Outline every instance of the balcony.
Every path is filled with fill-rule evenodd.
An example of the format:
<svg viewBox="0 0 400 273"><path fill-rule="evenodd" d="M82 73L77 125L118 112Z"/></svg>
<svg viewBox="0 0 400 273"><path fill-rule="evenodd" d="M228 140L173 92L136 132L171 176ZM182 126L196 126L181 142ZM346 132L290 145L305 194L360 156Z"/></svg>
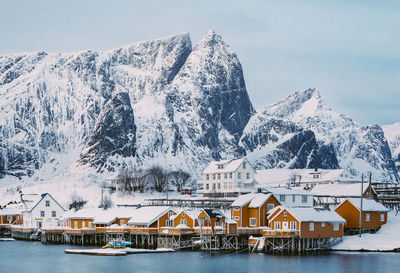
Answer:
<svg viewBox="0 0 400 273"><path fill-rule="evenodd" d="M261 234L261 228L257 227L252 228L248 227L238 227L237 230L238 233L241 234Z"/></svg>
<svg viewBox="0 0 400 273"><path fill-rule="evenodd" d="M262 236L267 237L289 237L287 238L295 237L299 236L299 232L295 230L279 230L265 229L263 230L262 231Z"/></svg>
<svg viewBox="0 0 400 273"><path fill-rule="evenodd" d="M163 227L161 228L160 229L160 234L180 235L185 234L192 234L194 233L194 229L192 228L179 228L167 227Z"/></svg>
<svg viewBox="0 0 400 273"><path fill-rule="evenodd" d="M157 234L159 231L159 229L157 228L139 227L131 227L127 230L131 233L144 234Z"/></svg>

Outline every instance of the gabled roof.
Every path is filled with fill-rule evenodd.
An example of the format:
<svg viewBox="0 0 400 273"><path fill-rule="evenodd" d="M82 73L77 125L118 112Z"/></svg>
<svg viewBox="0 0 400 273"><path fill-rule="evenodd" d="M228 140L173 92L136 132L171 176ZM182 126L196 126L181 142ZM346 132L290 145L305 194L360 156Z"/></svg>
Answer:
<svg viewBox="0 0 400 273"><path fill-rule="evenodd" d="M132 217L128 222L128 224L135 225L149 225L156 221L156 220L170 210L176 211L174 209L170 207L160 206L150 206L148 207L141 207L133 210L131 215Z"/></svg>
<svg viewBox="0 0 400 273"><path fill-rule="evenodd" d="M237 198L231 205L231 207L242 207L248 204L249 204L249 208L257 208L263 205L272 195L271 193L263 194L265 193L250 193L248 194L242 195Z"/></svg>
<svg viewBox="0 0 400 273"><path fill-rule="evenodd" d="M212 161L211 161L209 165L204 169L203 174L207 174L221 172L233 172L237 170L240 167L244 160L246 160L248 162L245 158L241 158L241 159L230 160ZM223 169L218 169L218 165L223 165Z"/></svg>
<svg viewBox="0 0 400 273"><path fill-rule="evenodd" d="M369 211L382 212L387 212L390 210L388 209L380 203L372 199L369 199L363 198L363 202L362 207L363 212ZM347 199L340 203L336 208L336 209L342 205L347 200L356 208L359 210L360 210L361 204L361 198L347 198Z"/></svg>
<svg viewBox="0 0 400 273"><path fill-rule="evenodd" d="M3 208L5 209L0 209L0 215L5 216L16 215L21 214L21 210L16 208Z"/></svg>
<svg viewBox="0 0 400 273"><path fill-rule="evenodd" d="M203 209L207 215L211 218L226 218L223 212L219 209Z"/></svg>
<svg viewBox="0 0 400 273"><path fill-rule="evenodd" d="M65 211L67 210L63 208L49 193L43 193L45 194L41 194L41 198L40 199L32 208L28 210L28 212L32 212L33 209L48 195L63 211Z"/></svg>
<svg viewBox="0 0 400 273"><path fill-rule="evenodd" d="M338 214L334 211L327 209L322 209L306 207L287 207L279 206L269 212L269 215L273 215L274 212L278 209L282 210L276 214L272 217L267 220L272 221L285 210L287 211L295 218L300 222L338 222L345 223L346 221Z"/></svg>
<svg viewBox="0 0 400 273"><path fill-rule="evenodd" d="M318 196L319 195L340 196L346 196L359 197L361 193L361 183L353 183L349 184L323 184L317 185L310 191L313 193ZM363 194L367 193L368 187L368 183L364 183L363 186Z"/></svg>

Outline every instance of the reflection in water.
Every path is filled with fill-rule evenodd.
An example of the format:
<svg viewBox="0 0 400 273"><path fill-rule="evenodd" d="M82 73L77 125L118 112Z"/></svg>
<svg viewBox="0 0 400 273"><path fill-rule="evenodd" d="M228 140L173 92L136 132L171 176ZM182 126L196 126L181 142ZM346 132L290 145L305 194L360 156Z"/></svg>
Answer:
<svg viewBox="0 0 400 273"><path fill-rule="evenodd" d="M0 256L1 272L96 272L214 272L277 272L281 273L288 272L316 272L320 273L339 272L347 272L351 273L358 272L366 273L387 272L398 272L400 265L400 254L394 253L360 253L340 252L324 253L320 255L292 256L275 256L263 254L212 254L201 252L182 252L158 254L143 254L113 257L90 256L80 255L68 255L63 252L65 248L73 248L77 246L61 245L34 245L34 242L18 241L14 242L0 242Z"/></svg>

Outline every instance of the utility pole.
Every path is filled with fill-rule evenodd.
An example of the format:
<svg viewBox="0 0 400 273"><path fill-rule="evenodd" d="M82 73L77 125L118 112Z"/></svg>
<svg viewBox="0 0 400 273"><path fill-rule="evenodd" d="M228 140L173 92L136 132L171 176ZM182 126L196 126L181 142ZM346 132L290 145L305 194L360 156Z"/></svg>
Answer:
<svg viewBox="0 0 400 273"><path fill-rule="evenodd" d="M362 220L363 204L363 180L364 175L362 173L361 184L361 188L360 205L360 211L359 228L359 237L361 237L362 233Z"/></svg>

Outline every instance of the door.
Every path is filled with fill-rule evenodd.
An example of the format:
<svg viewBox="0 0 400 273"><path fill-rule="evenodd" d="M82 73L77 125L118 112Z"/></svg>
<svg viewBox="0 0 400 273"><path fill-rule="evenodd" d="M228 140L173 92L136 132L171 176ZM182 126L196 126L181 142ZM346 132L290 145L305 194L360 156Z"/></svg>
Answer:
<svg viewBox="0 0 400 273"><path fill-rule="evenodd" d="M282 223L282 229L287 230L288 228L288 223L289 222L285 221L283 222Z"/></svg>

